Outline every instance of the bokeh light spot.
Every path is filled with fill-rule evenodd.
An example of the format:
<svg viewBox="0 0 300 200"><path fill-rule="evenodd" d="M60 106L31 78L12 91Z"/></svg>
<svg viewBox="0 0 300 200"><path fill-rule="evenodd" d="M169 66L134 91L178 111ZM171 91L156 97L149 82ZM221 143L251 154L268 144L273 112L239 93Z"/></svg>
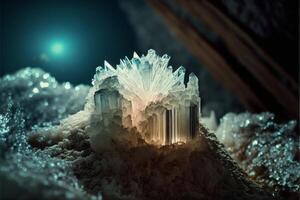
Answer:
<svg viewBox="0 0 300 200"><path fill-rule="evenodd" d="M63 45L60 43L57 43L53 44L53 45L51 49L54 54L61 54L63 51Z"/></svg>

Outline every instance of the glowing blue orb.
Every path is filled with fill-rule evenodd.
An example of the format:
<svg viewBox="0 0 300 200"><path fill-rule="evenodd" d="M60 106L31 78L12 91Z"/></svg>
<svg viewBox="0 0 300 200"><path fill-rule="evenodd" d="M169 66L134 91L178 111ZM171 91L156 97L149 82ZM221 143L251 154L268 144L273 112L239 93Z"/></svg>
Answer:
<svg viewBox="0 0 300 200"><path fill-rule="evenodd" d="M53 44L53 45L51 49L54 54L61 54L63 51L63 45L60 43L57 43Z"/></svg>

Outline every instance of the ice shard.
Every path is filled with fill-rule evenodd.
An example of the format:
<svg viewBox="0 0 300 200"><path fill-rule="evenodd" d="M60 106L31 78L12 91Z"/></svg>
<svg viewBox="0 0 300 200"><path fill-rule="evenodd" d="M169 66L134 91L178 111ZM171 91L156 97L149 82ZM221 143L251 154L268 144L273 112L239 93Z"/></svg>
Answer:
<svg viewBox="0 0 300 200"><path fill-rule="evenodd" d="M192 72L189 76L189 79L186 86L184 82L185 74L185 70L182 66L174 71L172 67L167 65L171 57L164 55L161 57L156 54L154 50L149 50L147 54L140 57L135 53L131 60L126 57L115 68L105 61L104 67L97 67L93 82L93 86L95 110L103 116L108 114L121 113L123 120L124 126L129 126L136 127L144 139L148 142L160 144L170 144L180 142L184 142L196 136L200 114L200 101L198 87L198 79Z"/></svg>
<svg viewBox="0 0 300 200"><path fill-rule="evenodd" d="M148 118L148 123L146 123L148 127L143 135L147 135L146 139L155 143L165 144L169 144L181 142L186 142L186 141L195 137L198 129L199 121L198 105L190 104L192 105L185 106L187 105L175 106L170 109L164 108L160 111L154 112L151 117Z"/></svg>
<svg viewBox="0 0 300 200"><path fill-rule="evenodd" d="M96 110L100 113L103 114L111 112L117 112L122 111L120 95L118 91L111 91L107 89L101 89L96 92L94 97L95 99Z"/></svg>

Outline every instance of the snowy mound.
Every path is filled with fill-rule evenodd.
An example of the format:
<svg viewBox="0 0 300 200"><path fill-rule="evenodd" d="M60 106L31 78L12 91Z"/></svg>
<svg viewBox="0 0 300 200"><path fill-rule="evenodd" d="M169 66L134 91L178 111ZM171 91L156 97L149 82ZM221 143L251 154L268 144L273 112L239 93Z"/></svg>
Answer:
<svg viewBox="0 0 300 200"><path fill-rule="evenodd" d="M202 118L200 114L200 102L197 76L189 74L188 83L184 83L185 69L181 67L174 71L168 64L169 58L165 56L160 57L150 50L146 56L139 57L135 54L133 58L122 60L119 66L113 67L107 63L102 67L97 68L92 86L73 86L69 83L59 83L49 74L39 69L26 68L0 79L0 197L6 199L188 199L272 199L270 192L275 197L289 197L285 199L296 199L299 192L299 140L295 130L296 122L292 121L286 124L276 124L273 115L269 113L256 114L245 113L237 115L233 114L226 114L217 128L213 116L209 119ZM205 128L202 123L211 124L210 129L215 130L216 136Z"/></svg>

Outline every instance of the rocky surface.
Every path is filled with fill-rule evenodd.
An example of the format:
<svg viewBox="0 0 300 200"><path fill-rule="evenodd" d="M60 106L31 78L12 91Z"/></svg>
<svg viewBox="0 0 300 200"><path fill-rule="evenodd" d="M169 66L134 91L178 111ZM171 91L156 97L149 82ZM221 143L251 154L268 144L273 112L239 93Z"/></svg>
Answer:
<svg viewBox="0 0 300 200"><path fill-rule="evenodd" d="M296 129L297 122L293 120L284 124L279 124L275 122L275 116L270 113L253 114L247 113L238 114L228 113L221 119L221 123L216 132L218 139L223 143L230 154L239 164L251 178L263 185L267 189L272 192L277 196L280 196L284 199L288 197L292 199L298 199L300 190L300 177L299 170L300 172L299 151L300 153L299 138Z"/></svg>
<svg viewBox="0 0 300 200"><path fill-rule="evenodd" d="M88 87L84 86L79 91L75 87L57 83L55 79L38 69L27 69L1 79L0 89L1 99L0 128L0 185L1 189L0 196L6 199L36 199L164 199L271 199L277 195L275 186L266 184L262 180L269 181L266 175L256 179L251 174L252 168L257 162L255 157L249 157L242 159L236 159L236 153L231 150L229 155L223 145L218 142L214 134L210 133L203 127L199 130L201 134L194 140L185 144L176 144L168 146L156 146L145 143L134 130L124 129L124 138L111 140L111 147L97 154L91 147L87 128L85 123L75 127L67 126L60 129L58 125L62 119L82 109L85 101L83 96L76 93L87 94ZM263 162L271 162L267 153L274 153L274 156L291 154L281 148L276 148L265 153L259 160ZM41 78L45 76L52 79L57 87L40 88ZM267 172L275 177L288 174L294 176L288 165L277 165L286 173L273 174L274 170ZM291 124L281 126L282 133L290 131ZM249 114L240 118L241 122L246 119L251 119L256 116ZM267 121L260 121L260 127L266 126L271 127ZM277 136L273 136L268 141L275 145ZM257 139L259 144L265 140L264 135ZM291 182L293 188L297 188L297 182ZM244 133L243 129L233 129L240 133ZM260 185L249 179L250 176L255 179ZM43 107L46 98L49 106ZM286 195L286 199L292 199L295 197ZM290 137L293 143L298 144L294 138ZM255 152L249 147L246 152ZM268 133L275 134L269 127ZM299 159L293 161L299 164ZM235 162L230 156L234 156ZM226 123L222 120L221 125ZM36 72L40 76L35 76ZM33 88L38 88L38 92ZM262 150L267 149L267 145ZM235 124L239 123L238 119Z"/></svg>

